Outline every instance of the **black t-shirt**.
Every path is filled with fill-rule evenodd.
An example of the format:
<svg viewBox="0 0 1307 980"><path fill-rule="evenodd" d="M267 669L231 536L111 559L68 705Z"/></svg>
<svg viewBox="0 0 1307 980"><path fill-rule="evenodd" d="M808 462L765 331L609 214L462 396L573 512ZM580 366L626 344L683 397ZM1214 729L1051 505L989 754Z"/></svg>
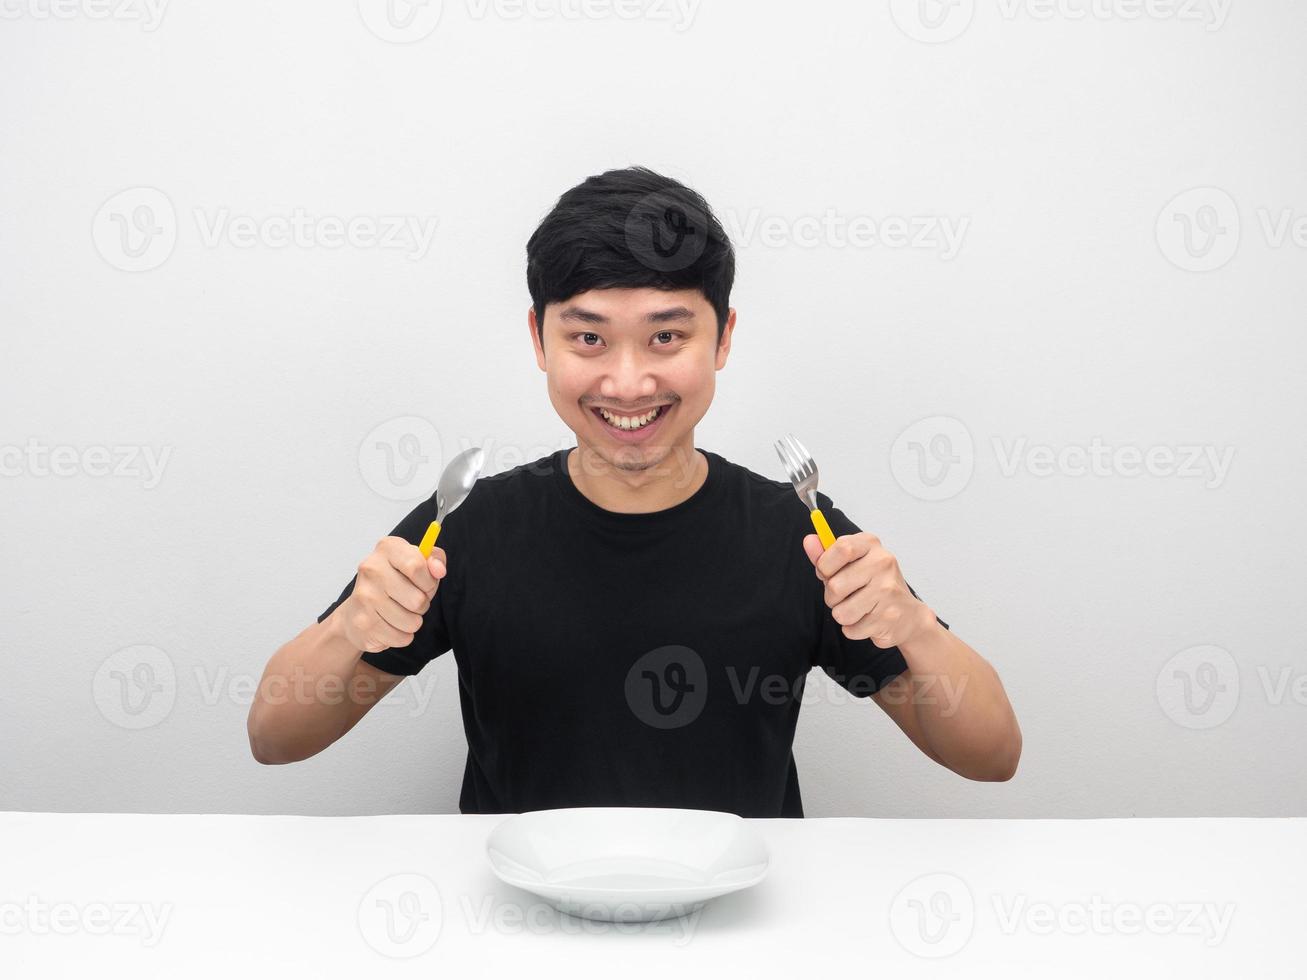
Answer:
<svg viewBox="0 0 1307 980"><path fill-rule="evenodd" d="M468 751L459 804L462 813L500 813L575 806L658 806L721 810L747 817L803 817L792 746L806 674L817 665L854 696L865 698L907 668L899 649L846 638L823 600L823 587L802 547L803 536L814 531L808 513L789 483L768 479L709 451L707 481L689 498L666 510L637 514L607 511L580 494L567 469L568 448L502 473L478 479L468 497L443 523L438 543L447 554L448 571L411 645L362 655L363 660L391 674L411 675L451 648L455 655ZM436 513L434 500L427 500L405 517L392 533L416 545ZM837 537L861 530L820 491L817 502ZM353 579L318 619L324 620L353 590Z"/></svg>

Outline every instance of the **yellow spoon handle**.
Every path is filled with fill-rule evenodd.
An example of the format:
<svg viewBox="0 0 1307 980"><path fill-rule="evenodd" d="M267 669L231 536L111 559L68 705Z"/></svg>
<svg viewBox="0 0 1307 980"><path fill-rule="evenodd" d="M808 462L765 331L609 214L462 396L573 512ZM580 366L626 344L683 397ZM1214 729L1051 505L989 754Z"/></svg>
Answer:
<svg viewBox="0 0 1307 980"><path fill-rule="evenodd" d="M429 558L441 529L440 523L433 520L429 526L419 546L420 550L425 558Z"/></svg>
<svg viewBox="0 0 1307 980"><path fill-rule="evenodd" d="M832 532L824 516L819 509L814 509L810 511L810 516L824 549L828 549L835 541L835 536Z"/></svg>

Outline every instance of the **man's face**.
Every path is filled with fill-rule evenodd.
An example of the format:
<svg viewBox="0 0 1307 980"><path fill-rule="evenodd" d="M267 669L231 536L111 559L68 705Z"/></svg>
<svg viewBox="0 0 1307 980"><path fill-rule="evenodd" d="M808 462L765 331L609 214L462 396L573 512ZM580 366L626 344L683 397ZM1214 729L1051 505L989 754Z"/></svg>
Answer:
<svg viewBox="0 0 1307 980"><path fill-rule="evenodd" d="M549 397L556 411L576 436L582 464L601 471L608 467L634 474L673 476L697 472L692 436L694 427L706 413L715 391L715 373L727 363L736 312L732 308L719 347L715 311L701 291L694 289L669 291L650 288L609 288L588 291L545 307L543 350L537 334L534 308L527 314L538 365L547 374ZM617 415L644 416L653 406L663 406L653 428L637 441L617 435L596 409L603 406Z"/></svg>

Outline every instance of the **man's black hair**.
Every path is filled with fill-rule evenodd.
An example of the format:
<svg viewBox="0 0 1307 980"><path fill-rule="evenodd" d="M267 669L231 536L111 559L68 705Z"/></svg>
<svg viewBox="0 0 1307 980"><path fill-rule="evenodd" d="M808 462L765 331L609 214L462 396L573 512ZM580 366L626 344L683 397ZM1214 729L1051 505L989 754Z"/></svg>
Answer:
<svg viewBox="0 0 1307 980"><path fill-rule="evenodd" d="M591 289L620 288L699 289L716 312L718 345L724 336L735 269L734 252L728 236L702 196L679 182L644 167L632 167L592 176L564 193L527 242L527 280L542 345L545 307Z"/></svg>

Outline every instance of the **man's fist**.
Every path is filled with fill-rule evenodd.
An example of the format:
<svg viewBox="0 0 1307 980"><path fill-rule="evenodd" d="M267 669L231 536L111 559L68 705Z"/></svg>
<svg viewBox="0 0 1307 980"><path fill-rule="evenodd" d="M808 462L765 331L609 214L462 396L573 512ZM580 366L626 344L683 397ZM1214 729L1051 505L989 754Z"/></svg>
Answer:
<svg viewBox="0 0 1307 980"><path fill-rule="evenodd" d="M926 624L934 622L934 615L925 604L913 595L901 573L896 558L884 548L876 536L868 532L838 536L829 549L823 550L819 537L815 533L804 536L803 547L820 580L825 582L824 602L848 639L871 639L876 646L883 648L898 646L912 638Z"/></svg>
<svg viewBox="0 0 1307 980"><path fill-rule="evenodd" d="M443 578L447 574L446 554L442 548L434 546L430 558L425 558L417 546L397 536L387 536L380 541L372 552L359 564L354 589L336 611L340 615L345 634L355 648L365 652L377 652L388 648L408 646L419 629Z"/></svg>

